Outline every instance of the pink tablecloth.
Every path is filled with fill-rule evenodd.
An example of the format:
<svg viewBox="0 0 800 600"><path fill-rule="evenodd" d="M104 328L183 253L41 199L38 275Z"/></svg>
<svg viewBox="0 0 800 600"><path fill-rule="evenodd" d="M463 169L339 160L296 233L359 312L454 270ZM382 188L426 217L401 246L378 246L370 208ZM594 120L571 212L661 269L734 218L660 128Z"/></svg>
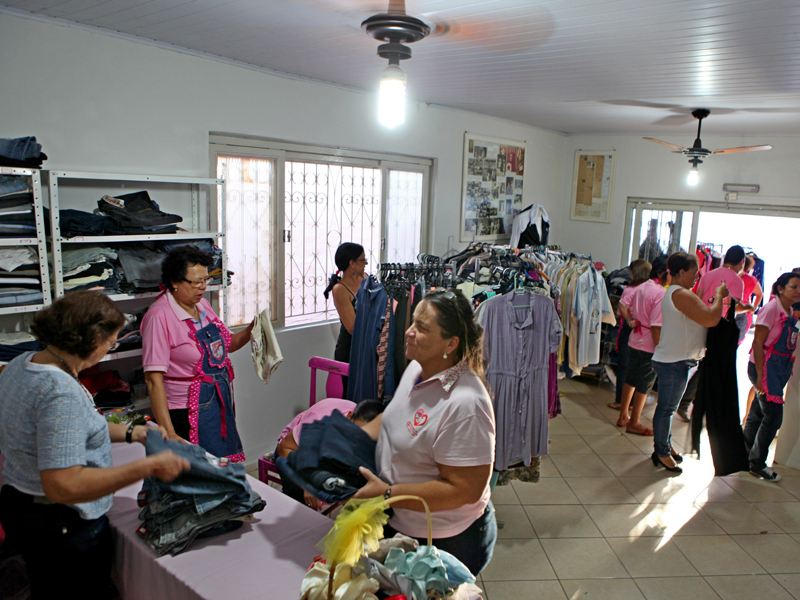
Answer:
<svg viewBox="0 0 800 600"><path fill-rule="evenodd" d="M253 478L247 477L251 486L267 503L266 508L237 531L193 543L182 555L158 557L134 532L139 525L136 495L142 486L139 482L115 493L113 508L108 513L115 539L115 578L124 600L150 600L160 598L175 600L285 600L299 599L301 581L318 550L316 545L332 527L332 521ZM144 448L138 444L115 444L112 453L115 466L144 457Z"/></svg>

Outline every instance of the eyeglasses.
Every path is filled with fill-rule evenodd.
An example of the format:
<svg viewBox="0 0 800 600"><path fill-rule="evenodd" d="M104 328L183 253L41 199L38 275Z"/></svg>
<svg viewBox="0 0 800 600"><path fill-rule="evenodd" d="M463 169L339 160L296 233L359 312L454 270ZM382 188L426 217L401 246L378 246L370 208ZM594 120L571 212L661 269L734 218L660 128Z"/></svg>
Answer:
<svg viewBox="0 0 800 600"><path fill-rule="evenodd" d="M208 277L201 279L192 281L184 278L183 281L188 283L194 288L200 288L208 285L212 281L213 277Z"/></svg>

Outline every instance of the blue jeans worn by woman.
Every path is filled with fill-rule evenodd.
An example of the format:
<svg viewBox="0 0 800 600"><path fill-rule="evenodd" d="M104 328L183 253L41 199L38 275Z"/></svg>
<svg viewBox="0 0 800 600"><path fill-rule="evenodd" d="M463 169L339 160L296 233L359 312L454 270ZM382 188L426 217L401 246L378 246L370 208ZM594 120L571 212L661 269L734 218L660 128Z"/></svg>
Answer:
<svg viewBox="0 0 800 600"><path fill-rule="evenodd" d="M686 389L689 377L689 370L698 364L696 359L688 359L671 363L652 361L652 366L658 377L659 386L657 406L653 417L654 447L656 455L660 457L670 456L671 438L671 425L673 415Z"/></svg>
<svg viewBox="0 0 800 600"><path fill-rule="evenodd" d="M770 446L782 424L783 414L783 404L768 401L765 395L757 392L746 419L744 429L745 444L749 453L749 462L752 470L759 471L765 468ZM748 362L748 376L751 382L755 386L757 379L757 371L754 363Z"/></svg>

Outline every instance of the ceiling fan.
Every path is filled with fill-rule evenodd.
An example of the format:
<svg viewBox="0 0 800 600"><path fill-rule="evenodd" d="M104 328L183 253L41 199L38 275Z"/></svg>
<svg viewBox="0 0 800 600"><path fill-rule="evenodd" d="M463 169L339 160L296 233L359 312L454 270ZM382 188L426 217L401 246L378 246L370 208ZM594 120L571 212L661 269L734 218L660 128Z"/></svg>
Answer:
<svg viewBox="0 0 800 600"><path fill-rule="evenodd" d="M697 136L691 148L683 147L650 137L644 137L643 139L664 145L673 148L673 153L680 153L690 158L688 162L693 165L689 177L689 185L695 185L698 179L697 170L697 166L703 162L702 159L712 154L723 154L752 151L769 150L774 147L771 145L762 145L710 150L703 147L700 137L702 120L709 116L710 111L706 109L696 109L691 113L694 118L698 119L698 127Z"/></svg>

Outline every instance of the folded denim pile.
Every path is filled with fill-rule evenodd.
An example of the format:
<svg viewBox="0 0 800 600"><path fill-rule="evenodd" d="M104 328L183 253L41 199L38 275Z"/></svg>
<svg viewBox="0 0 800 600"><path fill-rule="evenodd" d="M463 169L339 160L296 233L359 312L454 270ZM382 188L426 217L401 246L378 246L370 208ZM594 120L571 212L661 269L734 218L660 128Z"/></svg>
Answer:
<svg viewBox="0 0 800 600"><path fill-rule="evenodd" d="M221 274L222 251L209 240L183 240L114 244L114 248L102 244L72 245L62 251L62 266L64 274L64 286L66 291L95 289L108 294L129 293L141 293L158 291L161 280L161 264L171 249L186 245L195 245L205 252L211 254L216 264L210 268L210 272L216 268L217 276L212 275L212 284L220 285L221 281ZM232 273L229 271L228 284Z"/></svg>
<svg viewBox="0 0 800 600"><path fill-rule="evenodd" d="M5 166L31 169L33 168L40 169L44 160L47 160L47 156L41 152L42 148L41 144L37 143L35 135L26 137L10 139L0 139L0 166Z"/></svg>
<svg viewBox="0 0 800 600"><path fill-rule="evenodd" d="M10 333L0 333L0 362L5 363L9 362L18 356L26 352L43 350L41 346L35 337L29 333L25 332L14 332Z"/></svg>
<svg viewBox="0 0 800 600"><path fill-rule="evenodd" d="M0 247L0 307L33 304L42 302L43 298L39 265L37 252L33 247L24 246L20 247Z"/></svg>
<svg viewBox="0 0 800 600"><path fill-rule="evenodd" d="M81 245L79 246L71 246L62 250L62 267L65 291L92 290L96 289L111 294L120 292L121 270L117 261L118 253L105 245Z"/></svg>
<svg viewBox="0 0 800 600"><path fill-rule="evenodd" d="M176 233L178 229L175 224L182 222L182 217L161 211L157 203L152 200L146 190L114 197L107 195L97 202L98 206L94 213L73 209L64 209L59 211L60 227L63 237L68 238L79 236L124 235L167 234Z"/></svg>
<svg viewBox="0 0 800 600"><path fill-rule="evenodd" d="M244 465L213 456L198 446L163 440L158 430L149 430L145 446L148 457L168 449L189 461L191 468L170 483L165 483L153 478L146 479L138 496L138 502L141 509L139 516L143 523L136 531L159 556L167 554L176 555L186 550L194 540L229 532L240 527L245 518L264 509L266 504L247 482Z"/></svg>
<svg viewBox="0 0 800 600"><path fill-rule="evenodd" d="M282 478L288 478L319 500L331 504L347 499L367 483L358 468L363 466L376 473L375 454L376 442L363 430L337 410L330 415L316 422L304 424L302 431L303 443L286 458L280 457L276 458L276 465Z"/></svg>
<svg viewBox="0 0 800 600"><path fill-rule="evenodd" d="M0 179L0 237L8 238L33 237L37 236L33 202L33 194L28 188L25 177L2 175Z"/></svg>

